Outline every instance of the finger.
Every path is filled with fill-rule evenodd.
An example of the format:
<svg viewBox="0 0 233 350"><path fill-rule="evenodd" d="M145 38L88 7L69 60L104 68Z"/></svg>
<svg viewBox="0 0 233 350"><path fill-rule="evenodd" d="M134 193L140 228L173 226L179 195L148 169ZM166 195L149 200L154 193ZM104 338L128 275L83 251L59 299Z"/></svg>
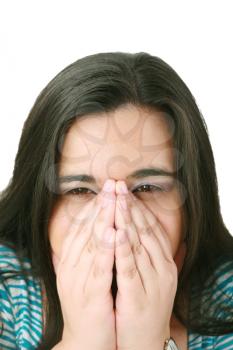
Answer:
<svg viewBox="0 0 233 350"><path fill-rule="evenodd" d="M135 224L135 219L131 216L132 212L131 211L134 205L131 201L135 201L128 195L119 194L117 197L119 204L122 197L126 197L124 199L126 203L128 209L122 208L117 205L120 215L119 215L122 219L122 228L127 228L127 233L132 232L131 238L134 242L131 245L132 253L134 256L135 263L137 267L138 272L140 276L141 282L145 291L152 288L152 284L154 283L154 273L153 275L154 270L152 266L148 252L142 244L140 240L140 235ZM139 220L139 227L145 228L148 224L142 215ZM124 220L128 220L129 224L125 225Z"/></svg>
<svg viewBox="0 0 233 350"><path fill-rule="evenodd" d="M114 261L114 253L115 231L112 227L114 223L115 201L115 194L112 192L108 192L102 191L101 196L97 202L101 205L101 209L95 221L92 231L92 239L90 243L84 247L78 262L79 279L84 283L84 290L88 291L93 290L93 279L100 275L105 275L105 277L97 280L99 287L95 282L95 287L94 292L96 292L96 288L102 287L106 291L110 291L112 280L112 272ZM89 253L94 252L94 257L91 258ZM86 266L88 266L88 271L86 274Z"/></svg>
<svg viewBox="0 0 233 350"><path fill-rule="evenodd" d="M144 231L145 234L143 234L140 236L142 244L143 244L147 251L149 255L152 262L153 268L161 275L166 275L169 267L173 268L173 265L175 268L175 264L173 259L167 259L162 248L162 246L161 242L158 238L158 233L154 234L152 230L148 230L147 233Z"/></svg>
<svg viewBox="0 0 233 350"><path fill-rule="evenodd" d="M151 235L155 242L154 238L156 238L160 246L165 260L169 262L173 262L173 256L171 243L169 238L167 234L153 213L139 200L135 199L132 203L131 212L140 237L144 237L143 233L146 233L145 237L146 237ZM144 230L141 224L142 222L144 226ZM134 196L131 193L130 196Z"/></svg>
<svg viewBox="0 0 233 350"><path fill-rule="evenodd" d="M133 253L131 247L130 242L128 238L126 230L119 229L116 233L115 253L116 271L117 283L118 289L118 293L123 294L127 294L132 297L135 293L136 290L138 295L139 293L144 294L145 292L135 261Z"/></svg>
<svg viewBox="0 0 233 350"><path fill-rule="evenodd" d="M95 222L93 229L93 233L96 244L98 246L99 242L103 242L103 233L105 228L114 226L115 212L116 200L116 196L114 192L108 192L102 191L101 194L98 199L98 203L100 204L101 208L100 212L98 214L98 218Z"/></svg>
<svg viewBox="0 0 233 350"><path fill-rule="evenodd" d="M165 274L168 268L168 262L171 266L175 263L169 250L168 242L164 238L163 236L165 233L161 231L161 227L158 222L153 213L147 208L138 200L134 200L131 209L131 213L138 231L141 241L143 245L146 249L150 258L150 260L155 271L156 271L160 274Z"/></svg>
<svg viewBox="0 0 233 350"><path fill-rule="evenodd" d="M106 211L110 208L104 209L105 205L100 205L104 203L98 198L102 196L102 191L97 197L95 204L95 214L92 220L88 223L82 226L82 230L78 232L73 232L74 236L66 247L66 254L63 258L62 263L58 268L58 276L57 281L58 285L61 283L59 290L66 293L61 286L70 285L70 279L72 279L70 276L73 272L73 280L79 279L75 285L83 286L87 278L93 262L95 254L95 240L93 236L93 228L97 219L97 217L102 215L102 222L103 220L103 216L106 216ZM85 254L86 258L86 264L82 266L77 273L77 266L85 246L89 253L90 254ZM114 219L114 215L112 215L112 219Z"/></svg>
<svg viewBox="0 0 233 350"><path fill-rule="evenodd" d="M77 223L72 223L70 226L69 232L62 245L61 257L60 260L61 264L63 264L67 258L68 255L70 251L70 249L74 242L75 237L78 236L80 237L84 232L84 228L92 225L92 221L86 222L85 218L89 215L90 211L92 211L93 215L92 219L95 220L96 216L97 216L101 209L101 205L97 205L97 201L96 199L91 203L90 203L81 209L83 219L79 219ZM85 234L85 236L83 242L84 243L86 242L85 238L88 239ZM77 254L81 253L77 251Z"/></svg>
<svg viewBox="0 0 233 350"><path fill-rule="evenodd" d="M99 215L100 209L105 207L111 203L112 208L111 212L107 217L107 226L113 224L114 220L114 209L113 203L115 203L115 195L114 197L115 189L115 181L111 180L107 180L102 190L101 191L92 202L86 205L79 211L78 216L74 218L70 227L69 233L66 239L63 243L61 258L62 262L63 262L69 250L74 238L78 232L80 232L83 227L89 224L93 220L95 220L96 216ZM106 187L106 183L110 183L110 193L108 188Z"/></svg>
<svg viewBox="0 0 233 350"><path fill-rule="evenodd" d="M92 263L86 282L84 285L84 293L87 295L101 295L101 297L110 292L111 288L112 281L113 275L114 255L115 241L115 236L116 232L114 228L110 227L105 229L102 236L102 242L99 242L99 246L97 248L94 260ZM85 269L85 258L81 260L79 266L80 270Z"/></svg>
<svg viewBox="0 0 233 350"><path fill-rule="evenodd" d="M71 223L67 236L63 242L61 252L60 262L63 263L69 251L75 237L75 236L81 232L83 227L89 223L86 220L86 219L91 211L93 215L92 218L94 219L100 210L101 209L100 205L97 204L97 197L95 200L90 203L89 203L82 208L79 213L79 221L75 220L75 221Z"/></svg>
<svg viewBox="0 0 233 350"><path fill-rule="evenodd" d="M158 233L159 229L157 224L156 229L152 229L148 228L148 230L144 230L142 235L140 233L140 239L148 254L152 263L153 270L164 280L164 283L169 283L166 285L170 288L172 293L172 288L174 288L174 292L177 288L177 283L178 277L177 268L172 256L168 259L164 253L161 242L158 237L159 237ZM153 283L153 277L144 281L144 285L145 284L148 294L153 293L154 288ZM153 275L151 272L151 276Z"/></svg>
<svg viewBox="0 0 233 350"><path fill-rule="evenodd" d="M80 276L77 276L76 269L71 265L74 265L74 255L76 255L76 259L80 255L83 248L87 243L89 239L90 235L90 225L84 227L82 234L76 234L73 240L69 250L66 257L59 263L57 271L57 284L58 290L62 293L66 294L68 292L67 288L72 288L72 286L78 285L80 288L80 285L76 283L76 279ZM89 264L86 264L85 271L87 271L92 262L93 255L89 254Z"/></svg>
<svg viewBox="0 0 233 350"><path fill-rule="evenodd" d="M134 255L135 251L136 249L138 253L143 251L142 250L144 248L140 248L141 244L137 230L132 219L131 213L130 210L131 201L128 197L127 194L119 194L117 195L116 204L116 213L115 213L117 220L115 224L117 229L122 229L126 231L132 251L133 255ZM140 269L139 269L137 264L137 260L135 257L135 262L140 276L142 285L144 286L143 279ZM145 252L144 250L144 254L145 256ZM148 257L144 257L147 258L148 261Z"/></svg>
<svg viewBox="0 0 233 350"><path fill-rule="evenodd" d="M147 256L150 258L151 264L155 271L165 276L168 272L169 268L173 276L176 272L174 268L175 266L174 262L172 258L171 249L169 250L170 242L167 236L162 236L167 233L163 232L162 231L161 227L158 223L153 213L147 208L132 194L128 193L126 196L128 202L129 198L133 199L131 207L131 212L137 230L139 234L139 238L145 248L147 252ZM136 259L139 272L142 277L143 282L145 287L148 280L145 276L147 271L149 276L151 276L150 280L153 280L153 274L149 272L149 268L146 270L144 265L140 264L137 254ZM138 209L140 205L141 210ZM169 267L167 264L169 261ZM135 204L138 203L138 206Z"/></svg>
<svg viewBox="0 0 233 350"><path fill-rule="evenodd" d="M130 201L126 198L126 195L122 194L118 194L116 198L115 224L117 230L118 229L125 229L127 232L128 237L131 245L133 249L139 245L140 241L137 231L134 224L132 220L131 212L129 210L130 205L131 205Z"/></svg>
<svg viewBox="0 0 233 350"><path fill-rule="evenodd" d="M67 266L74 267L77 265L82 257L83 252L89 250L89 252L94 253L98 244L98 242L102 240L102 232L113 223L114 215L115 199L115 195L110 193L107 195L103 191L98 195L99 197L97 200L98 205L98 209L94 218L77 234L75 236L70 245L70 250L63 262L66 260ZM106 205L106 200L107 202L108 205Z"/></svg>

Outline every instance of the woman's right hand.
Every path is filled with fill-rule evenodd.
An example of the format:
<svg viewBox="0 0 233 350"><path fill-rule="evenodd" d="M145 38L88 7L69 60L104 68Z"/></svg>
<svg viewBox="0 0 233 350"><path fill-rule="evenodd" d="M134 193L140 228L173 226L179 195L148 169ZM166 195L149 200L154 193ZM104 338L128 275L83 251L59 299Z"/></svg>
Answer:
<svg viewBox="0 0 233 350"><path fill-rule="evenodd" d="M61 349L96 350L116 350L115 320L111 287L113 275L115 234L114 225L115 201L116 197L115 192L115 181L111 180L114 188L112 192L107 192L102 191L89 203L83 208L82 213L88 217L88 221L76 225L76 230L68 235L63 244L61 258L56 268L57 284L57 288L62 310L64 325L62 340L59 344ZM108 199L106 207L102 207L102 202L106 203L106 199Z"/></svg>

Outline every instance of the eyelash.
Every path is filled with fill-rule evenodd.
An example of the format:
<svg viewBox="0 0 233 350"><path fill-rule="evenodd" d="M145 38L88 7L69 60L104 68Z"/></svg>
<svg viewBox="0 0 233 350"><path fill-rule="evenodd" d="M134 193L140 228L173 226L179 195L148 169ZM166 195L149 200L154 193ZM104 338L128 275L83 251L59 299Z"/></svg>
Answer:
<svg viewBox="0 0 233 350"><path fill-rule="evenodd" d="M87 190L92 192L92 191L84 187L80 187L73 189L65 193L66 194L72 195L76 195L77 194L72 192L74 191L79 190L81 189L82 190ZM82 194L84 193L79 194L81 193L77 193L78 196L86 195L88 193Z"/></svg>
<svg viewBox="0 0 233 350"><path fill-rule="evenodd" d="M137 190L142 188L149 187L153 189L149 192L166 192L166 190L165 189L155 185L148 184L144 184L139 186L132 191L133 193ZM66 193L66 194L73 195L84 196L82 195L92 194L90 193L73 193L74 191L81 190L85 190L95 193L87 188L83 187L79 187L74 189L73 189L67 192ZM145 192L140 190L139 190L138 192Z"/></svg>
<svg viewBox="0 0 233 350"><path fill-rule="evenodd" d="M152 188L152 191L149 192L156 192L154 191L159 192L163 192L167 191L163 188L155 185L148 184L144 184L139 186L137 188L131 192L136 192L134 191L140 189L138 188L148 187ZM138 191L141 192L143 191Z"/></svg>

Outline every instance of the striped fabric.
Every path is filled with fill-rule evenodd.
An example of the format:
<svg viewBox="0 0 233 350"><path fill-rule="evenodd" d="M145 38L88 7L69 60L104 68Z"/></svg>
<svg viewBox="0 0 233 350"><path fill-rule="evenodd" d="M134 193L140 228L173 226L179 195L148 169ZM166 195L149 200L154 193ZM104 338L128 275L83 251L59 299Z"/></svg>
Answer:
<svg viewBox="0 0 233 350"><path fill-rule="evenodd" d="M40 285L39 281L35 280L30 276L27 280L20 276L11 277L14 271L20 271L20 267L19 262L13 250L6 246L0 245L0 350L11 349L37 349L39 343L42 336L42 329L43 325L42 320L42 298ZM25 259L24 265L26 269L30 269L30 263L28 259ZM3 332L1 334L2 323L4 327Z"/></svg>
<svg viewBox="0 0 233 350"><path fill-rule="evenodd" d="M210 349L223 350L221 349L233 350L233 261L226 260L225 258L220 258L217 262L218 267L215 272L206 282L203 287L201 298L201 314L211 316L216 319L228 321L232 321L232 333L220 336L204 336L188 332L188 350ZM191 314L195 309L200 308L200 303L197 303L197 289L193 284L192 289L190 310ZM225 306L230 307L230 312L224 309Z"/></svg>
<svg viewBox="0 0 233 350"><path fill-rule="evenodd" d="M41 286L39 281L31 278L27 281L22 277L11 277L12 271L19 271L20 268L18 260L13 250L7 247L0 245L0 339L0 350L15 349L22 350L27 349L36 350L42 336L42 303ZM214 275L206 283L202 299L203 311L208 307L208 311L218 316L216 317L232 320L233 306L233 261L224 261L219 266ZM221 336L204 336L188 332L188 350L212 349L219 350L233 350L233 333ZM225 305L226 303L231 305L231 312L228 316L219 305ZM192 295L194 297L191 310L195 307L195 288L193 288ZM25 258L25 267L30 270L30 261ZM2 322L4 326L3 333L1 333L1 328Z"/></svg>

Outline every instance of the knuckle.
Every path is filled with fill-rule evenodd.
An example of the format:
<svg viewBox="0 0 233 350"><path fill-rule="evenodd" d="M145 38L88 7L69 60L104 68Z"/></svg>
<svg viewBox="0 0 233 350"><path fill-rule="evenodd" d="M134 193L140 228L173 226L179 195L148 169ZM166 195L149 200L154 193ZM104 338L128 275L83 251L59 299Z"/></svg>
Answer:
<svg viewBox="0 0 233 350"><path fill-rule="evenodd" d="M91 239L87 244L87 252L90 254L92 254L94 250L95 246L94 247L94 243Z"/></svg>
<svg viewBox="0 0 233 350"><path fill-rule="evenodd" d="M147 226L149 227L142 227L140 231L141 234L144 235L151 236L153 234L153 230L152 230L151 226Z"/></svg>
<svg viewBox="0 0 233 350"><path fill-rule="evenodd" d="M149 210L147 210L147 212L146 216L148 224L153 228L157 226L158 225L157 222L156 216Z"/></svg>
<svg viewBox="0 0 233 350"><path fill-rule="evenodd" d="M135 254L136 254L140 255L142 252L142 246L140 242L135 244L133 249Z"/></svg>
<svg viewBox="0 0 233 350"><path fill-rule="evenodd" d="M154 220L154 221L151 225L152 229L157 232L158 230L157 231L158 227L158 224L156 220Z"/></svg>

